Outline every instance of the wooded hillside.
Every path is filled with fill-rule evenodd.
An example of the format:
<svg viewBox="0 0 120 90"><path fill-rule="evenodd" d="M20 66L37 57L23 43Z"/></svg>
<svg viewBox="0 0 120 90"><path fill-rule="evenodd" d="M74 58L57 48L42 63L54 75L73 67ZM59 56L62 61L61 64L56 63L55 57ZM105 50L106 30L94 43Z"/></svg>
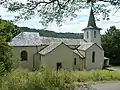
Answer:
<svg viewBox="0 0 120 90"><path fill-rule="evenodd" d="M34 32L39 32L40 34L40 36L50 37L63 38L69 38L78 39L82 39L83 37L83 33L59 33L52 31L45 30L35 29L30 28L26 27L21 27L20 26L21 30L25 31Z"/></svg>

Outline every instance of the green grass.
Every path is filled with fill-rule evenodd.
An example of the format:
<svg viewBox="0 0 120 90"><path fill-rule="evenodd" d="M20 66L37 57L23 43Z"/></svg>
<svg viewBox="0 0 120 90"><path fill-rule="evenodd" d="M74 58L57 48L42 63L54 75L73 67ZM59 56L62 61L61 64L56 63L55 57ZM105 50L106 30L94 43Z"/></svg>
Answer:
<svg viewBox="0 0 120 90"><path fill-rule="evenodd" d="M50 69L45 69L40 71L32 72L28 72L24 70L19 69L17 70L7 74L4 76L0 78L0 90L66 90L66 88L74 86L73 85L73 83L78 82L78 83L83 82L87 82L108 81L120 81L120 72L112 72L105 70L86 71L71 71L71 72L63 70L59 71L57 71Z"/></svg>
<svg viewBox="0 0 120 90"><path fill-rule="evenodd" d="M120 69L120 66L110 66L117 69Z"/></svg>

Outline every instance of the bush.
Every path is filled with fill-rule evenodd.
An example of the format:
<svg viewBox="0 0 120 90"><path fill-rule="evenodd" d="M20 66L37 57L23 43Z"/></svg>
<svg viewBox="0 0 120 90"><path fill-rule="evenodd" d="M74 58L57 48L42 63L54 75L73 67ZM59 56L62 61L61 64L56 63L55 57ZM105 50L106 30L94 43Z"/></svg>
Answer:
<svg viewBox="0 0 120 90"><path fill-rule="evenodd" d="M11 47L5 42L1 42L0 40L0 63L1 67L0 68L2 68L3 72L7 72L11 71L12 61ZM2 74L3 74L3 73L2 72Z"/></svg>
<svg viewBox="0 0 120 90"><path fill-rule="evenodd" d="M72 87L73 83L76 82L80 82L99 81L119 81L120 79L120 72L114 72L103 70L86 71L71 71L71 72L63 70L57 71L50 69L44 69L39 71L33 72L29 72L21 69L17 69L17 70L11 72L5 75L1 78L0 79L0 90L66 90L68 88Z"/></svg>
<svg viewBox="0 0 120 90"><path fill-rule="evenodd" d="M86 82L91 81L119 81L120 79L119 75L120 77L120 72L115 72L104 70L95 70L91 71L84 71L78 72L80 71L74 72L74 74L76 77L77 82L85 82L88 81Z"/></svg>
<svg viewBox="0 0 120 90"><path fill-rule="evenodd" d="M46 69L41 71L32 72L28 72L24 70L19 70L21 69L17 70L7 74L7 75L3 77L3 83L2 81L3 87L2 85L1 89L12 90L65 90L65 87L66 89L68 84L72 84L73 83L72 78L73 77L70 77L67 71L57 71L59 72L50 69Z"/></svg>
<svg viewBox="0 0 120 90"><path fill-rule="evenodd" d="M0 39L0 75L4 75L6 72L10 72L13 68L14 67L18 66L19 60L12 57L11 47L9 46L7 42L5 42Z"/></svg>
<svg viewBox="0 0 120 90"><path fill-rule="evenodd" d="M20 31L19 27L18 27L11 22L12 21L2 20L0 18L0 75L4 75L4 73L12 71L11 70L13 65L13 61L14 61L12 58L11 46L9 46L8 42L10 42L14 36L18 34Z"/></svg>

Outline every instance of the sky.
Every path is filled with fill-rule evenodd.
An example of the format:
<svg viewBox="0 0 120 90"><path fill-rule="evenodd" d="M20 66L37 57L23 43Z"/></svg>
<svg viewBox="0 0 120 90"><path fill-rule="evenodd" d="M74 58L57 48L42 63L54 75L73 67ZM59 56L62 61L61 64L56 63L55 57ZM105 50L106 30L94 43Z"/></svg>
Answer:
<svg viewBox="0 0 120 90"><path fill-rule="evenodd" d="M61 27L56 27L58 26L54 23L50 24L47 28L47 30L49 30L57 32L64 32L62 33L67 32L75 33L79 33L83 32L81 30L87 26L89 16L90 10L90 8L85 8L87 9L80 10L82 11L78 13L78 16L71 21L70 21L68 17L68 20L64 23L63 23ZM111 9L110 18L110 20L106 21L101 19L100 21L96 21L97 26L101 28L102 28L101 33L102 34L104 34L107 29L109 29L109 27L114 25L118 28L120 28L120 10L118 10L115 14L115 11L113 7L114 6L112 6L108 4L106 4L108 9ZM21 27L24 27L22 26L26 27L40 29L44 28L39 22L40 18L39 20L37 16L29 20L20 22L16 22L15 24ZM2 19L9 20L13 20L15 15L19 14L17 13L12 13L8 12L5 8L1 7L0 8L0 14Z"/></svg>

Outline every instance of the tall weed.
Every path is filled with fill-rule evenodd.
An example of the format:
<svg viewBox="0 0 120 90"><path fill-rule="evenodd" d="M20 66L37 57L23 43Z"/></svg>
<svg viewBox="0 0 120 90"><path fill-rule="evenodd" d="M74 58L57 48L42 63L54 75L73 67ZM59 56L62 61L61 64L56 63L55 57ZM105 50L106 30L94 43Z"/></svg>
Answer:
<svg viewBox="0 0 120 90"><path fill-rule="evenodd" d="M26 70L25 70L20 69L16 70L4 75L3 77L0 77L0 90L66 90L66 88L70 87L75 82L80 82L99 81L119 81L120 79L120 72L113 72L105 70L101 70L85 71L70 71L62 70L58 71L50 69L44 69L39 71L31 72L26 71Z"/></svg>

